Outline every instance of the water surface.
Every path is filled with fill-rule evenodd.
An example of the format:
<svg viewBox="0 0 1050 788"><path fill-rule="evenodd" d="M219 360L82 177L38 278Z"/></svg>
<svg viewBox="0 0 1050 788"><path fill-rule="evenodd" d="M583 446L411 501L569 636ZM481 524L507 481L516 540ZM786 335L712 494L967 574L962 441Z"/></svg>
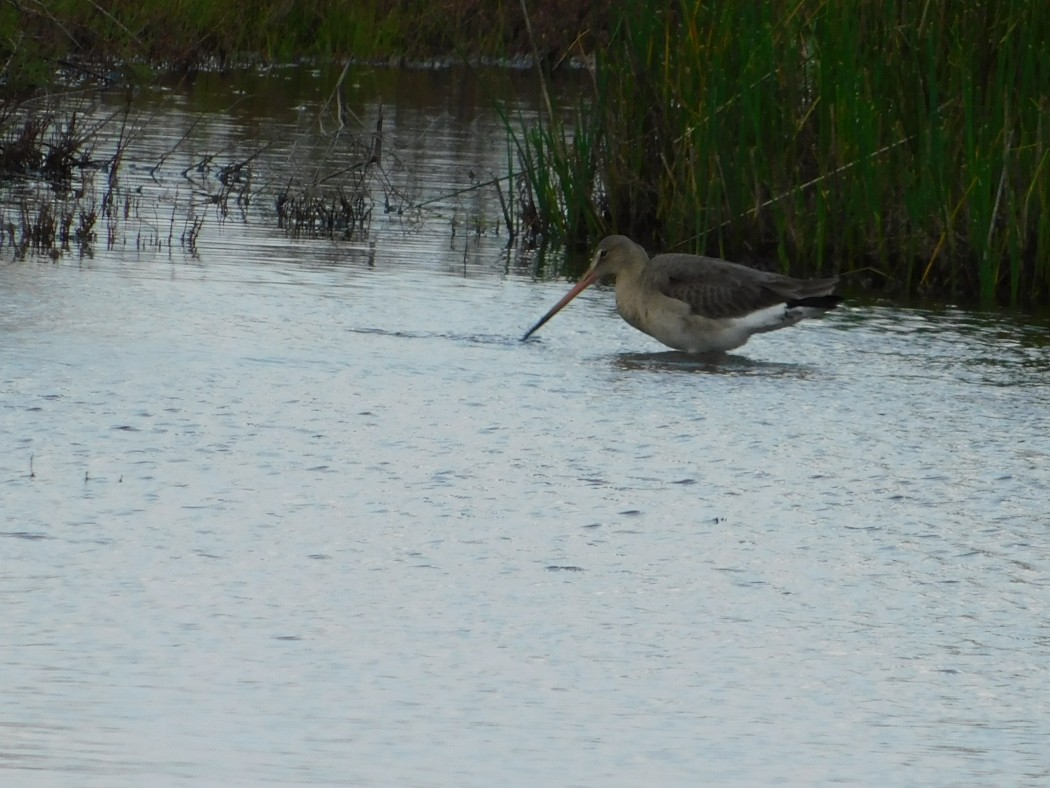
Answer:
<svg viewBox="0 0 1050 788"><path fill-rule="evenodd" d="M756 339L719 364L671 353L617 319L609 290L589 290L526 344L517 339L566 289L566 283L533 281L529 255L505 250L506 235L450 233L461 203L443 199L417 224L377 212L368 236L351 242L294 238L255 219L205 223L196 251L97 247L92 257L0 264L0 596L1 773L10 785L696 785L701 784L1040 785L1050 777L1050 559L1047 552L1050 490L1050 347L1045 324L1009 316L855 303L820 320ZM436 152L447 173L489 166L506 152L497 133L470 153ZM462 136L466 127L439 107L415 111L419 139L435 121ZM417 197L440 196L455 178L434 166L433 185L419 184Z"/></svg>

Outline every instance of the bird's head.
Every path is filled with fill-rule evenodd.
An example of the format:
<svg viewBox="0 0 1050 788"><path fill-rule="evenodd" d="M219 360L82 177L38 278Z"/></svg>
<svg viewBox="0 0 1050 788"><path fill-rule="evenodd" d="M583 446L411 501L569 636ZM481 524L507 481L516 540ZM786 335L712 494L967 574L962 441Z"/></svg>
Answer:
<svg viewBox="0 0 1050 788"><path fill-rule="evenodd" d="M591 282L596 281L604 281L615 278L628 267L643 266L649 259L647 254L643 248L626 236L618 235L612 235L602 239L597 246L588 271L583 279L591 278Z"/></svg>

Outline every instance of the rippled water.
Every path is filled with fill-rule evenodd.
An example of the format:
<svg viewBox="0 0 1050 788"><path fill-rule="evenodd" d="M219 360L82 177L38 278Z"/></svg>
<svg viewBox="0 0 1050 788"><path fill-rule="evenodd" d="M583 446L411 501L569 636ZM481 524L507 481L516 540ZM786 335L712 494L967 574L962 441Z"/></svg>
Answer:
<svg viewBox="0 0 1050 788"><path fill-rule="evenodd" d="M196 255L99 249L94 258L0 264L0 597L1 783L13 785L683 785L713 784L1038 785L1050 780L1050 387L1048 325L1002 315L856 304L818 321L758 338L717 365L668 352L615 317L610 291L588 291L526 344L517 339L567 288L564 282L536 282L498 234L449 236L452 203L413 227L378 219L367 244L295 240L255 222L206 226ZM494 162L503 144L494 139L476 155Z"/></svg>

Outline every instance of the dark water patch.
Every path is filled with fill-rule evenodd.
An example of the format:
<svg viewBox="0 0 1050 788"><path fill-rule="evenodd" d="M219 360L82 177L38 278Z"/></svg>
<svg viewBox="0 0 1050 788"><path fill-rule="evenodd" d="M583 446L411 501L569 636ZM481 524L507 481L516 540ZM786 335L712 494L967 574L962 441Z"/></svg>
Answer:
<svg viewBox="0 0 1050 788"><path fill-rule="evenodd" d="M509 335L469 334L442 332L410 332L369 327L352 327L347 329L350 333L381 336L399 339L416 340L438 339L451 341L460 344L466 344L484 346L496 345L513 348L521 345L516 337Z"/></svg>
<svg viewBox="0 0 1050 788"><path fill-rule="evenodd" d="M723 375L809 378L820 370L803 364L758 360L741 355L729 354L706 357L674 351L650 353L628 353L618 355L613 362L622 369L662 372L681 372Z"/></svg>

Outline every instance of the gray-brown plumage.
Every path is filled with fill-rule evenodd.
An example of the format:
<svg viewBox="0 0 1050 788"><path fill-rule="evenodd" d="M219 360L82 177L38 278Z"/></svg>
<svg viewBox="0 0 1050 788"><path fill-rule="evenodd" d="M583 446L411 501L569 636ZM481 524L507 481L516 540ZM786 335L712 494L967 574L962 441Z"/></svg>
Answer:
<svg viewBox="0 0 1050 788"><path fill-rule="evenodd" d="M833 293L837 277L804 280L754 269L719 259L686 254L662 254L650 259L643 248L623 235L607 236L599 243L589 270L570 292L524 335L525 340L588 286L603 278L614 277L617 309L626 322L673 348L695 353L727 351L743 345L752 334L766 332L793 325L803 319L819 315L836 306L842 299Z"/></svg>

